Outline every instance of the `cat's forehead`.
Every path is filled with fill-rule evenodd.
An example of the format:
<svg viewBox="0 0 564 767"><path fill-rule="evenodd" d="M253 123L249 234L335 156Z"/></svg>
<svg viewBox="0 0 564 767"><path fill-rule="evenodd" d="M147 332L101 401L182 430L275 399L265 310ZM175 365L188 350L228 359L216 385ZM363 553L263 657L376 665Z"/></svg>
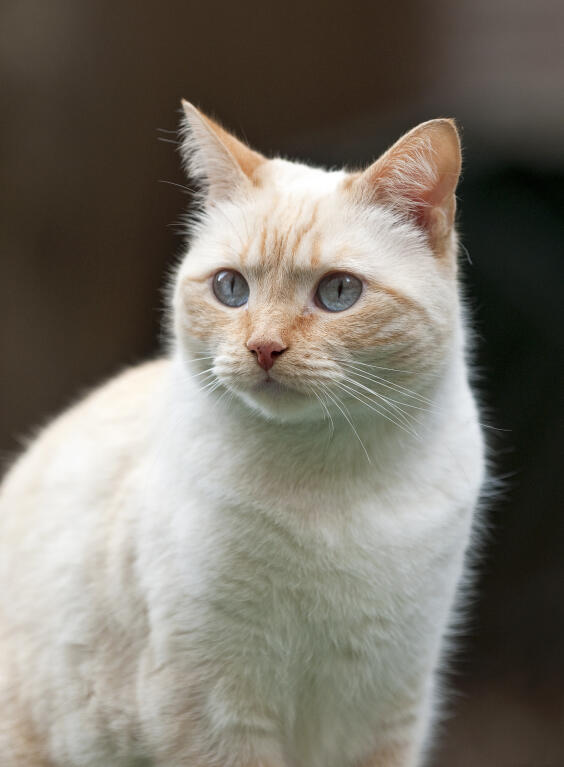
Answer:
<svg viewBox="0 0 564 767"><path fill-rule="evenodd" d="M390 224L384 210L374 208L370 214L372 224L369 235L366 226L366 213L352 203L346 189L346 182L350 175L343 171L327 171L277 159L265 163L251 192L210 208L193 249L183 268L185 274L204 275L217 268L231 268L243 272L247 278L287 282L292 276L299 281L307 273L317 275L331 269L366 271L369 266L365 256L371 252L376 234L380 258L384 258L388 245Z"/></svg>
<svg viewBox="0 0 564 767"><path fill-rule="evenodd" d="M238 248L240 260L246 268L261 271L273 269L285 271L316 268L339 247L339 219L343 209L343 200L340 191L346 172L329 172L292 163L282 160L274 160L267 164L254 197L234 215L238 222L237 230L239 241Z"/></svg>
<svg viewBox="0 0 564 767"><path fill-rule="evenodd" d="M329 228L330 214L328 210L331 206L328 200L316 196L285 192L272 195L270 200L263 205L254 208L250 222L247 214L248 227L242 231L242 245L239 249L240 264L257 273L276 271L285 273L318 268L323 261L331 258L338 246L338 238L330 235Z"/></svg>
<svg viewBox="0 0 564 767"><path fill-rule="evenodd" d="M256 179L259 185L265 192L269 190L276 191L282 194L310 197L312 198L329 194L338 190L347 175L345 171L330 171L284 160L278 158L267 162L260 166L255 173Z"/></svg>

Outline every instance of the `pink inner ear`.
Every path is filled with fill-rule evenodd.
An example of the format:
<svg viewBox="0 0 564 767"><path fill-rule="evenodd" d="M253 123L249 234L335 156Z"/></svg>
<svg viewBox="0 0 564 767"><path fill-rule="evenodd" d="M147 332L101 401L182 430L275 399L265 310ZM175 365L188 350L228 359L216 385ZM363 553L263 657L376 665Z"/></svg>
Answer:
<svg viewBox="0 0 564 767"><path fill-rule="evenodd" d="M446 231L452 223L455 206L454 196L458 175L450 173L441 173L434 183L420 195L418 200L414 200L415 206L413 216L418 225L428 230L438 227Z"/></svg>
<svg viewBox="0 0 564 767"><path fill-rule="evenodd" d="M370 199L377 203L390 206L409 215L419 226L427 230L434 245L449 232L454 219L455 203L454 194L460 171L460 146L457 132L453 122L448 120L434 120L419 126L402 138L353 182L353 187L357 187L365 200Z"/></svg>
<svg viewBox="0 0 564 767"><path fill-rule="evenodd" d="M253 150L191 104L183 100L182 104L185 114L186 135L182 146L186 165L194 177L204 179L207 186L207 205L213 205L216 201L230 196L236 191L250 182L256 183L255 171L267 160L261 154Z"/></svg>
<svg viewBox="0 0 564 767"><path fill-rule="evenodd" d="M457 181L458 173L448 169L448 158L441 157L437 151L437 147L423 137L404 142L399 146L391 150L385 157L381 167L375 164L372 182L388 196L397 200L404 200L408 206L416 209L441 205L449 195L453 193Z"/></svg>

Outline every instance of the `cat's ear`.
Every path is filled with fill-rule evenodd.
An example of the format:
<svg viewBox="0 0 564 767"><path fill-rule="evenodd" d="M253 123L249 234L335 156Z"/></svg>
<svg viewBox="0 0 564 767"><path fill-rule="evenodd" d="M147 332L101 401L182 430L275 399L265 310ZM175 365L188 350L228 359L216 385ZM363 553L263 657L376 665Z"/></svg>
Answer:
<svg viewBox="0 0 564 767"><path fill-rule="evenodd" d="M455 192L461 169L461 152L459 136L454 121L449 119L436 119L421 124L403 136L372 165L352 180L350 188L357 197L368 203L375 203L389 206L401 213L406 214L427 232L431 246L437 251L441 251L453 225L456 205Z"/></svg>
<svg viewBox="0 0 564 767"><path fill-rule="evenodd" d="M181 147L181 151L188 173L203 183L207 196L207 201L211 202L232 197L234 193L252 184L256 170L266 159L229 133L187 101L182 100L184 115L182 130L183 139Z"/></svg>

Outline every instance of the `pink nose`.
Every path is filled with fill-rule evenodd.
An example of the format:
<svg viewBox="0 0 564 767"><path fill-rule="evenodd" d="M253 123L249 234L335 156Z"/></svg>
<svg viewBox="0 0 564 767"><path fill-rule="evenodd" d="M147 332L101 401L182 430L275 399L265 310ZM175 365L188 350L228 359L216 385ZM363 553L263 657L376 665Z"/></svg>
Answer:
<svg viewBox="0 0 564 767"><path fill-rule="evenodd" d="M287 347L281 343L273 341L255 341L251 339L247 344L247 347L252 353L256 355L257 362L266 372L272 367L277 357L281 355L285 351Z"/></svg>

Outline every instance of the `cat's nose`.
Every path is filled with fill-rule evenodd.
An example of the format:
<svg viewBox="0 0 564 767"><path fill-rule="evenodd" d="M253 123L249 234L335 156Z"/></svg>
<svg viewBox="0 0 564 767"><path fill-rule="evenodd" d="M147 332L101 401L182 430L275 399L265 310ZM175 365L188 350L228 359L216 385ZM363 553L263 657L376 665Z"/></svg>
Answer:
<svg viewBox="0 0 564 767"><path fill-rule="evenodd" d="M247 348L256 356L257 362L266 372L274 365L275 360L288 348L280 342L275 341L256 340L252 339L247 342Z"/></svg>

